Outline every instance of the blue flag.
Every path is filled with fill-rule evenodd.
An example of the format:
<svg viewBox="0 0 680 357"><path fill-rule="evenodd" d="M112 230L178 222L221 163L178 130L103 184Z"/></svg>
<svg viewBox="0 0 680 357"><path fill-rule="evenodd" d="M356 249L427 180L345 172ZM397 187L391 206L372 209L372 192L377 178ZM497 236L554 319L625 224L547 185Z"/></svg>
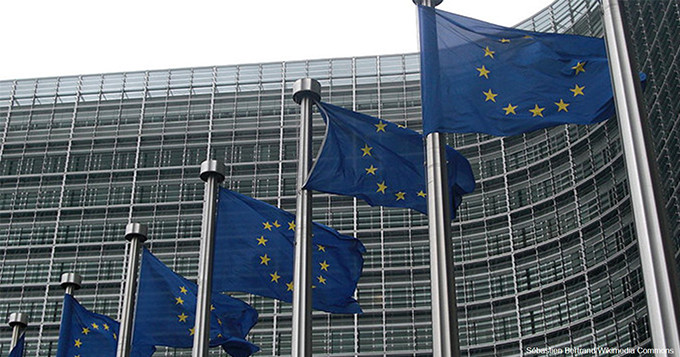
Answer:
<svg viewBox="0 0 680 357"><path fill-rule="evenodd" d="M182 348L189 348L193 346L197 288L196 284L173 272L145 248L143 250L133 337L133 347L149 345ZM237 299L218 293L212 293L210 333L210 346L222 346L226 352L235 357L246 357L258 351L258 347L246 341L245 337L257 320L257 312L249 305Z"/></svg>
<svg viewBox="0 0 680 357"><path fill-rule="evenodd" d="M118 340L119 323L107 316L91 312L80 305L77 300L69 294L65 294L64 298L61 324L59 332L59 338L56 357L71 357L75 356L86 357L115 357ZM151 346L137 346L130 355L142 357L151 356L154 352Z"/></svg>
<svg viewBox="0 0 680 357"><path fill-rule="evenodd" d="M321 151L314 164L304 188L325 192L358 197L373 206L405 207L427 214L425 160L423 137L418 133L390 122L325 103L317 103L327 124L326 136ZM462 201L462 196L473 191L475 187L474 177L469 161L453 148L447 147L448 175L449 191L451 195L452 217Z"/></svg>
<svg viewBox="0 0 680 357"><path fill-rule="evenodd" d="M615 113L605 44L602 39L582 36L532 32L499 26L419 5L422 98L424 132L485 133L500 136L513 135L562 124L591 124L605 120Z"/></svg>
<svg viewBox="0 0 680 357"><path fill-rule="evenodd" d="M277 299L288 302L292 302L293 281L295 215L268 204L225 189L220 189L216 223L215 244L215 266L213 272L213 286L215 290L226 291L240 291ZM313 239L312 266L313 272L313 308L333 313L360 313L361 309L353 296L363 265L364 246L358 239L340 234L336 231L324 225L313 223Z"/></svg>
<svg viewBox="0 0 680 357"><path fill-rule="evenodd" d="M8 357L23 357L24 352L25 338L25 333L22 333L18 340L16 344L12 349L9 354Z"/></svg>

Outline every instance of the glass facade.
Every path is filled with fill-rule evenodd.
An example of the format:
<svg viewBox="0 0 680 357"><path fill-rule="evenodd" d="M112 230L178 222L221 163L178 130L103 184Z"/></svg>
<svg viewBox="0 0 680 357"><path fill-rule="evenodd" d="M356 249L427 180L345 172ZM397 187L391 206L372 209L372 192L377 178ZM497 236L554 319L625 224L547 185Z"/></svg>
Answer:
<svg viewBox="0 0 680 357"><path fill-rule="evenodd" d="M294 212L299 107L291 99L292 82L310 76L322 82L322 100L421 130L418 54L400 55L34 79L0 82L0 314L22 311L30 316L26 356L52 356L56 350L62 295L59 280L61 273L74 271L84 275L84 286L74 295L90 310L116 317L120 314L126 249L124 226L131 221L149 225L148 247L165 263L191 280L197 273L203 183L198 177L200 163L208 157L223 161L227 168L224 186ZM618 126L614 119L594 126L562 126L507 138L472 134L447 136L448 141L471 161L479 186L465 198L452 229L461 345L464 356L519 356L531 347L629 347L650 345L645 298ZM353 198L314 193L314 219L361 239L367 247L364 270L356 295L365 313L357 316L314 313L314 355L357 356L431 356L429 256L426 216L404 209L371 207ZM679 194L680 174L671 157L677 156L680 109L676 100L680 77L676 49L669 43L680 27L680 10L676 1L625 1L641 69L650 75L646 98L665 187L666 206L676 242L680 240ZM560 0L518 26L525 29L602 35L600 9L596 0ZM291 304L244 294L236 294L259 310L260 319L249 338L263 349L258 355L283 356L290 354ZM314 116L314 145L317 152L325 129L319 115ZM160 350L155 355L190 356L190 350ZM0 351L9 349L9 329L3 326Z"/></svg>

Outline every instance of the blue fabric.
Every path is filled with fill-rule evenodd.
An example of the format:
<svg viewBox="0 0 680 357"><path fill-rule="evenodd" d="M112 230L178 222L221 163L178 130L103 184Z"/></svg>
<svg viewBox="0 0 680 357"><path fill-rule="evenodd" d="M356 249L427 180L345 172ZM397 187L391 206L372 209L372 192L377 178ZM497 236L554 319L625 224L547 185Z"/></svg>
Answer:
<svg viewBox="0 0 680 357"><path fill-rule="evenodd" d="M193 344L193 331L195 320L197 285L172 271L145 248L143 250L133 337L133 347L149 345L182 348L191 348ZM246 341L245 337L257 320L257 312L246 303L232 297L214 292L211 299L212 305L210 331L210 346L222 346L226 352L235 357L246 357L258 351L258 347Z"/></svg>
<svg viewBox="0 0 680 357"><path fill-rule="evenodd" d="M75 356L86 357L116 357L118 339L119 323L107 316L91 312L80 305L77 300L67 293L64 297L62 316L56 357L71 357ZM153 347L146 345L139 346L132 351L131 355L139 357L147 357L152 355L154 351Z"/></svg>
<svg viewBox="0 0 680 357"><path fill-rule="evenodd" d="M615 113L605 45L603 39L571 35L532 32L511 28L507 28L419 5L421 56L421 71L424 132L485 133L500 136L513 135L562 124L590 124L605 120Z"/></svg>
<svg viewBox="0 0 680 357"><path fill-rule="evenodd" d="M18 340L16 344L12 349L9 354L8 357L23 357L24 352L25 340L25 333L22 333Z"/></svg>
<svg viewBox="0 0 680 357"><path fill-rule="evenodd" d="M330 193L353 196L362 199L372 206L405 207L427 214L425 158L423 137L419 133L393 123L326 103L318 103L322 115L327 124L326 136L320 153L316 160L304 188ZM462 201L462 196L473 191L475 187L474 177L469 161L453 148L447 147L449 193L451 194L452 214L455 218L455 210Z"/></svg>
<svg viewBox="0 0 680 357"><path fill-rule="evenodd" d="M291 302L293 289L294 241L295 215L263 202L223 188L219 191L215 239L215 266L213 272L213 286L215 290L226 291L240 291ZM312 302L313 308L333 313L360 313L361 310L356 300L352 297L361 273L365 248L358 239L340 234L336 231L323 225L314 223L312 230L313 234L313 250L312 254L313 284Z"/></svg>

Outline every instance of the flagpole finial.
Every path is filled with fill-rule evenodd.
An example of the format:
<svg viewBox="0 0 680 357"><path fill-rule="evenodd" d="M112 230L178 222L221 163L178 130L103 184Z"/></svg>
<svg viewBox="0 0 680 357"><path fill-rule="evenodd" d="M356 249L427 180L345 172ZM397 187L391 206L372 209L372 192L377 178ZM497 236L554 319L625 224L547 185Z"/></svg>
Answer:
<svg viewBox="0 0 680 357"><path fill-rule="evenodd" d="M125 235L125 239L131 242L134 238L138 238L139 242L142 243L147 240L147 235L148 229L146 225L139 223L132 222L134 223L130 223L126 226Z"/></svg>
<svg viewBox="0 0 680 357"><path fill-rule="evenodd" d="M80 289L82 281L82 275L75 273L63 273L61 276L61 287L66 290L67 295L73 292L72 291Z"/></svg>
<svg viewBox="0 0 680 357"><path fill-rule="evenodd" d="M203 181L207 181L211 175L217 175L218 181L219 182L223 181L225 177L224 173L225 171L225 167L222 163L215 160L206 160L201 163L200 170L200 177Z"/></svg>
<svg viewBox="0 0 680 357"><path fill-rule="evenodd" d="M8 325L13 328L15 327L13 326L20 326L20 328L25 328L28 324L28 316L25 314L20 312L18 313L11 313L8 318Z"/></svg>
<svg viewBox="0 0 680 357"><path fill-rule="evenodd" d="M435 7L442 3L444 1L442 0L411 0L417 5L421 5L429 7Z"/></svg>
<svg viewBox="0 0 680 357"><path fill-rule="evenodd" d="M321 87L320 83L316 80L311 78L304 78L296 80L293 85L293 99L297 104L301 104L303 97L311 97L315 101L320 100L321 96Z"/></svg>

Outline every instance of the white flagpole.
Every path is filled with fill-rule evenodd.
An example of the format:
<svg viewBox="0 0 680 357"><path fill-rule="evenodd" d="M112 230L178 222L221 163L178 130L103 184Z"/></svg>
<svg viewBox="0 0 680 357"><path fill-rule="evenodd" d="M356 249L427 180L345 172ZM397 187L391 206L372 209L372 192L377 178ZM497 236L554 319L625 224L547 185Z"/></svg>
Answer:
<svg viewBox="0 0 680 357"><path fill-rule="evenodd" d="M312 353L312 310L311 267L312 262L311 241L312 226L311 211L312 192L303 188L311 167L312 145L312 104L320 99L321 86L319 82L310 78L304 78L296 81L293 86L293 100L301 106L301 116L297 179L296 227L295 232L295 247L294 276L292 332L292 357L310 357Z"/></svg>
<svg viewBox="0 0 680 357"><path fill-rule="evenodd" d="M678 274L676 270L672 242L665 222L663 202L660 198L660 180L653 150L651 133L640 102L641 90L632 62L631 52L628 47L624 25L618 0L602 0L605 35L613 88L631 194L631 198L643 274L652 341L656 350L673 349L676 353L680 352L679 328L680 324L680 293L678 289ZM665 356L672 353L659 352L656 356Z"/></svg>

